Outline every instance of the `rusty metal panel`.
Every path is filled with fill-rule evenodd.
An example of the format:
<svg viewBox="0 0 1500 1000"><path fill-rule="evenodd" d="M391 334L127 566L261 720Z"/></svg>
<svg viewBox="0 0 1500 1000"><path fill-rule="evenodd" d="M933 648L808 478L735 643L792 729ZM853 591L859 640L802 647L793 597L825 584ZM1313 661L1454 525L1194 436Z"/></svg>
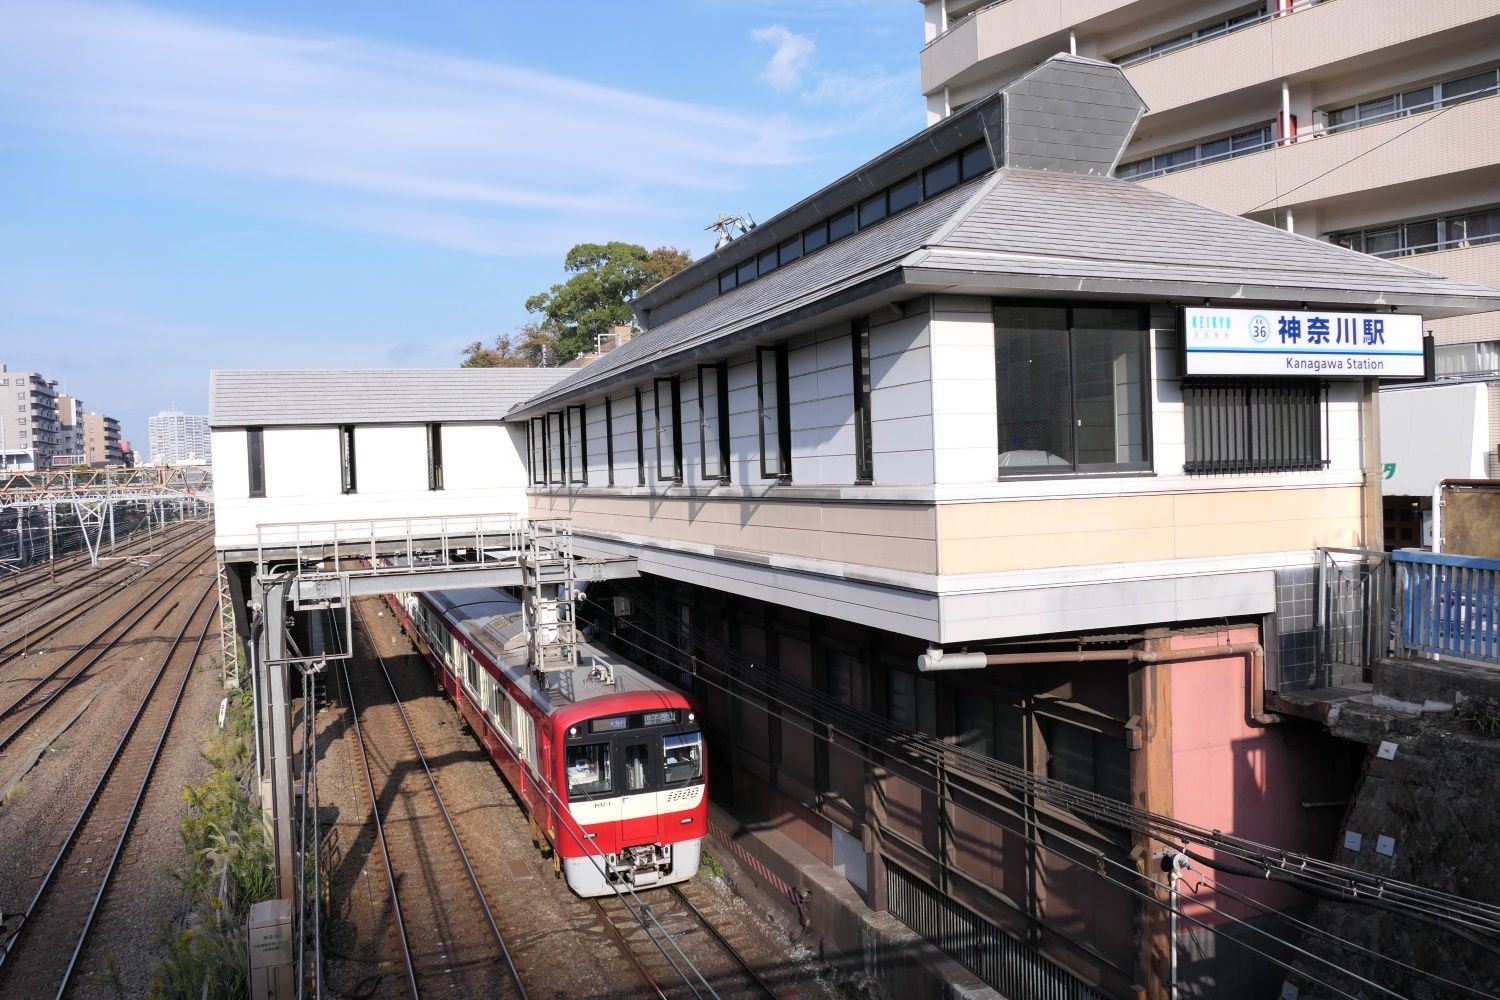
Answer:
<svg viewBox="0 0 1500 1000"><path fill-rule="evenodd" d="M1440 484L1442 551L1447 553L1500 559L1500 480L1485 481L1454 481Z"/></svg>

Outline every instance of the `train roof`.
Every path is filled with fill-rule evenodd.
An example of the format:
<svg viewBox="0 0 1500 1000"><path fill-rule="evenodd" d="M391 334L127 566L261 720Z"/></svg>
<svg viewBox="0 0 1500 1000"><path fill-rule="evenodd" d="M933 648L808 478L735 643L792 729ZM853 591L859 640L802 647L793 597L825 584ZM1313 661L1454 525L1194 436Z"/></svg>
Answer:
<svg viewBox="0 0 1500 1000"><path fill-rule="evenodd" d="M476 646L484 650L509 679L528 693L534 703L549 714L563 707L610 696L635 693L680 694L678 690L628 661L587 641L579 641L579 667L563 671L551 671L545 675L545 686L526 666L526 648L520 601L499 588L478 588L466 590L430 592L423 596Z"/></svg>

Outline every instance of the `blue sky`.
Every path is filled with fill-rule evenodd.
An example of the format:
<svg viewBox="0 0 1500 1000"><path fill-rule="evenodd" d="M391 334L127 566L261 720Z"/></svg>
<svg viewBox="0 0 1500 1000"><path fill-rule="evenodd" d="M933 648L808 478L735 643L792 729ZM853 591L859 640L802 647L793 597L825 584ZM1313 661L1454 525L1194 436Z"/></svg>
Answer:
<svg viewBox="0 0 1500 1000"><path fill-rule="evenodd" d="M767 217L923 126L917 71L922 9L915 0L670 0L520 4L504 0L176 2L143 4L0 0L0 310L0 362L56 377L91 409L116 414L136 447L146 450L146 416L170 405L204 413L211 367L441 367L457 363L462 344L512 330L527 319L522 302L561 278L561 257L573 243L614 239L706 252L713 242L703 227L723 211Z"/></svg>

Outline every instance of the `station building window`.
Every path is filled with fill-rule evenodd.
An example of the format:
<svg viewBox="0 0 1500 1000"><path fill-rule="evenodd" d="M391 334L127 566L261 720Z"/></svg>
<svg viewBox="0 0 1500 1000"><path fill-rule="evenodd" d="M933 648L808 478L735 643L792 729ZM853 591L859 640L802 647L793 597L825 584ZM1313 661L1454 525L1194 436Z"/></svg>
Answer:
<svg viewBox="0 0 1500 1000"><path fill-rule="evenodd" d="M700 466L704 479L715 479L726 484L729 480L729 457L730 445L726 362L698 366L698 411L700 454Z"/></svg>
<svg viewBox="0 0 1500 1000"><path fill-rule="evenodd" d="M264 454L264 430L260 427L247 428L248 494L250 498L264 498L266 494Z"/></svg>
<svg viewBox="0 0 1500 1000"><path fill-rule="evenodd" d="M1047 716L1040 718L1042 738L1047 748L1047 777L1125 802L1130 801L1129 753L1122 737Z"/></svg>
<svg viewBox="0 0 1500 1000"><path fill-rule="evenodd" d="M999 457L1000 476L1149 470L1149 338L1145 309L1134 307L1042 305L999 303L994 307Z"/></svg>
<svg viewBox="0 0 1500 1000"><path fill-rule="evenodd" d="M1270 379L1247 382L1185 381L1182 387L1186 436L1185 473L1198 474L1316 470L1325 467L1323 416L1326 395L1324 382L1310 379Z"/></svg>
<svg viewBox="0 0 1500 1000"><path fill-rule="evenodd" d="M655 438L657 465L657 481L678 484L682 483L682 447L680 389L678 376L654 379L654 400Z"/></svg>
<svg viewBox="0 0 1500 1000"><path fill-rule="evenodd" d="M603 399L604 415L604 434L606 454L606 485L612 488L615 484L614 461L615 463L614 448L613 416L612 399L607 396Z"/></svg>
<svg viewBox="0 0 1500 1000"><path fill-rule="evenodd" d="M339 429L341 479L341 488L344 495L357 493L357 477L355 439L355 429L353 425L343 425Z"/></svg>
<svg viewBox="0 0 1500 1000"><path fill-rule="evenodd" d="M535 485L543 485L547 483L546 438L546 423L544 417L532 417L528 424L529 449L531 482Z"/></svg>
<svg viewBox="0 0 1500 1000"><path fill-rule="evenodd" d="M853 321L851 334L852 346L853 402L855 439L856 484L871 484L874 479L872 438L871 391L871 354L868 318L860 318Z"/></svg>
<svg viewBox="0 0 1500 1000"><path fill-rule="evenodd" d="M444 481L441 425L435 423L426 425L428 480L428 491L438 491L444 489Z"/></svg>
<svg viewBox="0 0 1500 1000"><path fill-rule="evenodd" d="M572 484L587 484L587 450L585 411L583 405L567 406L565 413L568 460L568 482Z"/></svg>
<svg viewBox="0 0 1500 1000"><path fill-rule="evenodd" d="M560 411L546 414L547 470L547 480L549 484L562 485L566 483L566 459L564 417Z"/></svg>
<svg viewBox="0 0 1500 1000"><path fill-rule="evenodd" d="M646 486L646 468L644 430L644 413L643 396L640 388L636 388L634 392L635 406L635 424L638 473L638 486Z"/></svg>
<svg viewBox="0 0 1500 1000"><path fill-rule="evenodd" d="M930 678L922 677L889 666L886 671L887 683L887 719L903 729L935 737L938 733L936 684Z"/></svg>
<svg viewBox="0 0 1500 1000"><path fill-rule="evenodd" d="M761 478L789 482L791 478L791 434L788 398L789 372L786 344L782 343L774 347L757 347L757 412L758 434L761 459Z"/></svg>

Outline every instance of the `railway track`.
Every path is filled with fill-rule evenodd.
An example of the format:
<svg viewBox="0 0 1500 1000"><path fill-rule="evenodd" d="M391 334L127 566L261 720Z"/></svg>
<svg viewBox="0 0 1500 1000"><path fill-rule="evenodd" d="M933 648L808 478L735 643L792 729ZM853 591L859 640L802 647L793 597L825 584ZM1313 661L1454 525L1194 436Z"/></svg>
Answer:
<svg viewBox="0 0 1500 1000"><path fill-rule="evenodd" d="M27 689L0 708L0 753L5 752L38 719L97 664L126 641L139 638L137 628L200 567L202 559L191 559L174 571L162 587L144 587L132 603L92 637L79 645L77 649L32 681ZM169 606L158 621L158 627L164 623L176 606Z"/></svg>
<svg viewBox="0 0 1500 1000"><path fill-rule="evenodd" d="M604 921L606 932L632 963L652 995L664 1000L678 1000L689 997L728 1000L777 998L778 994L721 931L720 924L732 925L733 919L719 920L699 907L677 885L632 896L600 897L590 901L597 915Z"/></svg>
<svg viewBox="0 0 1500 1000"><path fill-rule="evenodd" d="M370 801L375 844L390 890L393 925L407 991L410 996L506 996L526 1000L526 990L464 847L384 661L370 641L371 659L379 671L365 670L364 687L373 688L362 712L346 660L338 663ZM366 634L362 611L356 623Z"/></svg>
<svg viewBox="0 0 1500 1000"><path fill-rule="evenodd" d="M68 991L97 921L99 910L129 839L202 647L215 626L217 609L212 599L213 584L204 589L170 645L109 760L39 884L16 931L0 948L0 994L19 997L63 997ZM184 642L196 626L196 639Z"/></svg>
<svg viewBox="0 0 1500 1000"><path fill-rule="evenodd" d="M17 632L0 643L0 666L33 648L46 648L52 638L70 625L87 617L104 602L97 600L118 582L130 585L143 575L138 565L127 561L99 571L82 586L83 579L55 585L50 590L12 604L0 613L0 620L8 624L0 630ZM195 546L202 546L208 541L210 532L206 529L198 529L168 549L156 554L159 564L169 562ZM54 602L63 604L39 620L32 620L32 615ZM19 607L25 607L24 613L16 613ZM68 603L70 597L79 598Z"/></svg>
<svg viewBox="0 0 1500 1000"><path fill-rule="evenodd" d="M28 599L26 592L33 589L45 591L67 583L69 576L78 578L99 572L92 565L86 548L63 552L53 559L30 564L18 570L0 575L0 614L6 613L13 605L17 598ZM207 523L200 519L186 519L171 524L164 529L150 528L142 530L139 526L122 535L109 557L123 559L150 550L164 539L182 533L183 528L202 527Z"/></svg>

